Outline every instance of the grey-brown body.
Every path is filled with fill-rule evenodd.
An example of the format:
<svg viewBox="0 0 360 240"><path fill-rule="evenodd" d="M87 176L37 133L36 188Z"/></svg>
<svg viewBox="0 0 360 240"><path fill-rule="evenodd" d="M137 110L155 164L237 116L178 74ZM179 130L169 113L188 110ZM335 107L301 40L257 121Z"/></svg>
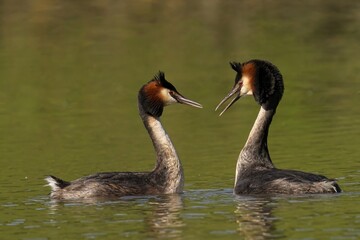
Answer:
<svg viewBox="0 0 360 240"><path fill-rule="evenodd" d="M185 98L179 94L173 86L165 80L163 73L160 72L159 76L142 87L139 93L139 101L138 106L140 116L151 138L156 153L157 159L155 168L150 172L110 172L98 173L69 182L64 181L54 176L49 176L45 178L52 190L50 195L52 199L63 200L77 200L95 198L114 198L131 195L149 195L179 193L183 192L184 180L184 173L181 163L174 147L168 135L161 124L160 119L164 106L177 102L186 104L197 107L201 107L201 105Z"/></svg>
<svg viewBox="0 0 360 240"><path fill-rule="evenodd" d="M178 186L177 188L173 189L167 185L169 177L168 175L162 173L150 172L105 172L101 173L98 173L75 180L71 182L63 182L63 184L59 184L60 180L53 176L46 177L50 185L52 180L57 185L51 193L51 198L61 200L71 200L93 198L114 198L131 195L153 195L171 193L182 192L182 186ZM178 181L183 181L180 175ZM170 179L172 182L174 179Z"/></svg>
<svg viewBox="0 0 360 240"><path fill-rule="evenodd" d="M271 160L267 145L267 135L275 110L271 108L267 110L261 107L257 118L250 133L247 141L238 158L236 170L236 180L234 190L235 193L240 194L293 194L316 193L331 193L340 192L341 190L335 181L327 178L323 176L305 172L292 170L284 170L275 168Z"/></svg>

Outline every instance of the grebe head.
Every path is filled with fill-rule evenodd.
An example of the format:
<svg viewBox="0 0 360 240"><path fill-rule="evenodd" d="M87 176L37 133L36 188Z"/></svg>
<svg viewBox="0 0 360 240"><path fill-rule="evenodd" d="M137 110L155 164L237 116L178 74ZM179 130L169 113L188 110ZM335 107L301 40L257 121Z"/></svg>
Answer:
<svg viewBox="0 0 360 240"><path fill-rule="evenodd" d="M251 60L243 64L235 62L230 62L232 69L236 71L235 83L232 89L226 97L220 102L216 108L216 110L225 102L232 97L235 96L231 101L220 114L220 116L237 101L240 97L248 95L253 95L255 99L261 106L267 110L276 108L283 94L284 88L282 77L281 73L276 66L269 62L262 60Z"/></svg>
<svg viewBox="0 0 360 240"><path fill-rule="evenodd" d="M185 97L179 93L173 85L165 79L165 74L161 71L156 75L155 75L153 80L150 81L141 88L138 95L139 103L147 113L155 117L161 117L164 107L175 103L179 103L188 105L199 108L202 108L202 105Z"/></svg>

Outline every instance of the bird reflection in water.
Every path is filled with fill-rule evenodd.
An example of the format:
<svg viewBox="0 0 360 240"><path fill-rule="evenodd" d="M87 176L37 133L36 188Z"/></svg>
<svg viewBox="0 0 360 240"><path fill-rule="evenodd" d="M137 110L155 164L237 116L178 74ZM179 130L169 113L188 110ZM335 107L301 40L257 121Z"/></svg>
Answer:
<svg viewBox="0 0 360 240"><path fill-rule="evenodd" d="M238 231L241 236L245 239L267 239L277 237L284 237L284 235L275 228L275 222L278 220L272 214L274 206L274 201L269 198L263 197L252 198L246 197L237 197L237 206L235 211L236 221L238 225Z"/></svg>
<svg viewBox="0 0 360 240"><path fill-rule="evenodd" d="M186 224L184 224L180 214L183 208L183 200L181 195L177 194L171 194L169 195L163 195L149 201L149 205L153 205L154 209L149 215L146 220L147 224L149 237L160 238L158 237L175 238L180 238L182 234L182 227Z"/></svg>
<svg viewBox="0 0 360 240"><path fill-rule="evenodd" d="M118 212L125 213L124 219L112 218L108 219L107 221L113 223L117 223L122 227L124 223L128 224L129 222L133 223L138 221L139 224L145 223L144 233L141 225L141 232L145 234L147 238L153 239L162 238L170 238L177 239L182 237L183 228L185 225L181 217L181 213L183 209L183 202L182 195L178 194L170 194L147 197L126 197L119 199L116 201L105 201L95 200L94 198L76 202L72 201L65 202L53 201L47 202L49 211L50 222L54 223L58 222L57 217L60 211L60 215L70 215L81 219L78 221L85 221L90 224L98 220L89 217L99 213L99 208L105 215L109 208L113 214L114 209ZM90 206L84 208L85 205Z"/></svg>

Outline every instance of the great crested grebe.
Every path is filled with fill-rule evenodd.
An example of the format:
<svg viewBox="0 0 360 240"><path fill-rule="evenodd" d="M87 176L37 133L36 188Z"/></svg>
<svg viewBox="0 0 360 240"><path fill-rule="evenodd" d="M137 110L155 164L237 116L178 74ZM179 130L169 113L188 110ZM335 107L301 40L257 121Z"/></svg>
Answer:
<svg viewBox="0 0 360 240"><path fill-rule="evenodd" d="M249 135L245 145L241 151L237 162L235 180L234 193L239 194L295 194L318 193L336 193L341 192L339 185L333 180L320 175L293 170L284 170L275 168L271 160L268 149L267 140L269 128L271 122L284 91L284 86L282 76L277 67L269 62L261 60L251 60L242 64L234 62L230 63L231 67L237 72L235 79L235 84L230 92L219 104L216 109L233 96L235 96L220 114L221 115L241 97L248 95L253 95L255 99L261 106L260 110Z"/></svg>
<svg viewBox="0 0 360 240"><path fill-rule="evenodd" d="M92 198L113 198L130 195L148 195L178 193L182 192L184 183L184 176L182 166L175 149L168 135L159 120L165 106L176 103L181 103L202 109L202 105L194 101L188 99L181 95L172 84L167 81L163 72L159 72L155 77L141 88L138 94L138 107L140 116L151 138L157 157L157 162L155 168L150 172L110 172L98 173L69 182L65 181L53 176L49 176L45 178L51 188L50 198L58 200L72 200Z"/></svg>

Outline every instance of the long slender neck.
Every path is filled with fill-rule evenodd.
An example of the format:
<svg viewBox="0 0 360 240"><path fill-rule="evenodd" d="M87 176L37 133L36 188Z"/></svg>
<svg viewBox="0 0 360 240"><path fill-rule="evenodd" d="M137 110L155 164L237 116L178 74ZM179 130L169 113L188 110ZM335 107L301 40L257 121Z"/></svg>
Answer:
<svg viewBox="0 0 360 240"><path fill-rule="evenodd" d="M143 107L139 103L139 113L144 125L148 132L153 144L157 157L157 161L154 171L153 169L154 176L159 176L162 182L160 184L164 185L164 193L173 193L182 192L184 183L184 175L181 163L178 157L175 149L168 135L162 125L159 118L150 115L144 111Z"/></svg>
<svg viewBox="0 0 360 240"><path fill-rule="evenodd" d="M241 152L237 162L236 171L236 181L251 170L255 169L273 168L274 166L272 163L268 150L267 144L267 140L269 128L273 117L277 109L266 110L262 107L261 107L257 117L248 137L247 141Z"/></svg>

